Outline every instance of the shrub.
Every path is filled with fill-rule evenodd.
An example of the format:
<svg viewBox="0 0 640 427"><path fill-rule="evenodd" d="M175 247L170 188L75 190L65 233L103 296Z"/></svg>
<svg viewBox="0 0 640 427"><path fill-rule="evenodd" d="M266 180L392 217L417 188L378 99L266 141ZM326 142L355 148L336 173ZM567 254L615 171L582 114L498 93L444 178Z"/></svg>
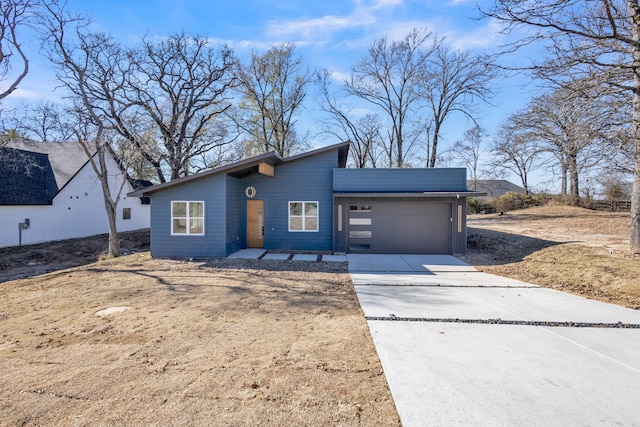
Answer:
<svg viewBox="0 0 640 427"><path fill-rule="evenodd" d="M480 200L472 197L467 199L467 213L469 214L490 213L495 212L494 199L484 199Z"/></svg>
<svg viewBox="0 0 640 427"><path fill-rule="evenodd" d="M543 204L543 198L539 198L535 196L527 195L516 192L509 192L496 199L496 212L504 212L538 206Z"/></svg>

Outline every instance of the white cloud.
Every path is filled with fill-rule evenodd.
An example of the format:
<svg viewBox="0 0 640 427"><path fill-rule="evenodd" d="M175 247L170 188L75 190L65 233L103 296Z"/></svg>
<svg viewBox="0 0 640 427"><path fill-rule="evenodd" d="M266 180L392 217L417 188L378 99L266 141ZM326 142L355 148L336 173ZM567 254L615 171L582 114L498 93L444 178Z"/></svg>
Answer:
<svg viewBox="0 0 640 427"><path fill-rule="evenodd" d="M35 101L40 100L47 99L51 97L51 93L43 93L39 91L33 89L29 89L24 87L19 87L9 95L6 99L16 101L20 100Z"/></svg>
<svg viewBox="0 0 640 427"><path fill-rule="evenodd" d="M343 16L331 15L319 18L284 21L270 21L267 33L272 36L295 36L299 38L312 38L318 36L325 36L330 33L361 27L365 27L376 22L375 17L365 10L355 10L352 14Z"/></svg>
<svg viewBox="0 0 640 427"><path fill-rule="evenodd" d="M401 5L403 2L403 0L375 0L373 5L371 7L372 10L383 8L393 7Z"/></svg>
<svg viewBox="0 0 640 427"><path fill-rule="evenodd" d="M334 34L344 31L358 29L366 29L379 24L387 22L386 17L390 9L402 5L403 0L373 0L373 2L358 0L354 4L354 6L350 13L343 15L327 15L317 18L292 20L278 21L270 21L267 30L267 35L279 37L289 36L295 39L324 39L328 38Z"/></svg>
<svg viewBox="0 0 640 427"><path fill-rule="evenodd" d="M343 82L347 79L349 75L345 72L343 72L335 70L330 70L330 75L332 80L338 83L342 83Z"/></svg>
<svg viewBox="0 0 640 427"><path fill-rule="evenodd" d="M497 45L499 40L497 24L489 20L481 27L474 25L465 28L462 22L452 22L452 16L431 14L428 18L421 20L415 14L404 19L397 16L391 18L390 10L403 6L404 0L356 0L351 3L351 10L346 13L296 19L268 21L262 40L239 40L226 42L237 50L265 50L279 43L292 41L299 47L313 47L322 48L330 46L333 51L360 51L369 47L373 41L386 35L392 40L401 40L414 29L424 29L439 37L446 37L446 43L457 49L485 48ZM446 5L463 6L470 4L470 0L453 0Z"/></svg>
<svg viewBox="0 0 640 427"><path fill-rule="evenodd" d="M471 4L475 3L476 0L451 0L448 4L447 2L447 6L458 6L467 4Z"/></svg>
<svg viewBox="0 0 640 427"><path fill-rule="evenodd" d="M346 16L323 16L325 17L306 20L292 21L281 23L274 23L270 31L271 33L280 34L301 34L307 37L311 34L318 31L325 32L346 29L358 25L358 23Z"/></svg>
<svg viewBox="0 0 640 427"><path fill-rule="evenodd" d="M479 27L468 33L462 34L456 31L451 31L444 34L447 38L446 42L456 49L465 50L480 48L490 48L498 46L500 44L502 37L499 33L500 25L496 20L490 20L486 26Z"/></svg>

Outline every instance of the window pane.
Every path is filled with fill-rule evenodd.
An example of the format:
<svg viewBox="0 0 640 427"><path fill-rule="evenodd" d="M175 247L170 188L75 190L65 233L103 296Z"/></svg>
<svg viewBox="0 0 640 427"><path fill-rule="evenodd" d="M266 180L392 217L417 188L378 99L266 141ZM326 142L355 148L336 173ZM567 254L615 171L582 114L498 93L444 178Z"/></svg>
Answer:
<svg viewBox="0 0 640 427"><path fill-rule="evenodd" d="M305 203L305 215L313 216L317 216L318 212L318 208L317 210L318 204L316 203Z"/></svg>
<svg viewBox="0 0 640 427"><path fill-rule="evenodd" d="M371 238L372 236L372 232L370 231L355 231L351 230L350 232L349 230L349 237L352 238Z"/></svg>
<svg viewBox="0 0 640 427"><path fill-rule="evenodd" d="M203 203L201 202L191 202L190 205L190 218L202 218L203 216Z"/></svg>
<svg viewBox="0 0 640 427"><path fill-rule="evenodd" d="M173 222L173 233L176 234L186 234L186 221L183 219L174 219Z"/></svg>
<svg viewBox="0 0 640 427"><path fill-rule="evenodd" d="M349 225L372 225L371 218L349 218Z"/></svg>
<svg viewBox="0 0 640 427"><path fill-rule="evenodd" d="M290 230L302 231L302 218L300 217L291 217L289 222L290 226Z"/></svg>
<svg viewBox="0 0 640 427"><path fill-rule="evenodd" d="M318 222L317 218L313 217L306 217L305 224L305 230L308 231L317 231L318 229Z"/></svg>
<svg viewBox="0 0 640 427"><path fill-rule="evenodd" d="M290 215L302 216L302 203L290 203L289 206L290 211Z"/></svg>
<svg viewBox="0 0 640 427"><path fill-rule="evenodd" d="M351 243L350 246L350 250L358 251L359 250L370 250L371 246L370 244L366 243Z"/></svg>
<svg viewBox="0 0 640 427"><path fill-rule="evenodd" d="M186 217L186 202L176 202L172 203L172 216L175 217Z"/></svg>
<svg viewBox="0 0 640 427"><path fill-rule="evenodd" d="M190 233L193 234L203 234L203 220L201 219L191 219L190 222Z"/></svg>

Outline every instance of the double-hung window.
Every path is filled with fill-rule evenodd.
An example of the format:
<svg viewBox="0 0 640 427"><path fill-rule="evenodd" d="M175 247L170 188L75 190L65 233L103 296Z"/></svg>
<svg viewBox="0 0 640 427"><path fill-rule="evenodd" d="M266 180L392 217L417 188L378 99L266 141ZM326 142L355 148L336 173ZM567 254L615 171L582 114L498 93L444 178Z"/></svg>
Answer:
<svg viewBox="0 0 640 427"><path fill-rule="evenodd" d="M172 201L171 208L171 235L204 235L204 201Z"/></svg>
<svg viewBox="0 0 640 427"><path fill-rule="evenodd" d="M289 232L316 232L319 230L318 211L318 201L295 201L289 202Z"/></svg>

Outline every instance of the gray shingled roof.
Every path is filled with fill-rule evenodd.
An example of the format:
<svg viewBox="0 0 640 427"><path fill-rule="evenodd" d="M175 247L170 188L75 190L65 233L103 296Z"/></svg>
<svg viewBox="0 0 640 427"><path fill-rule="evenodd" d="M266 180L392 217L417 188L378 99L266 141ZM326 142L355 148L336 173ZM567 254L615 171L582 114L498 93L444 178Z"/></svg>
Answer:
<svg viewBox="0 0 640 427"><path fill-rule="evenodd" d="M8 147L36 153L48 154L50 164L53 171L58 188L62 189L89 160L86 154L80 144L76 142L43 142L13 141L9 143Z"/></svg>
<svg viewBox="0 0 640 427"><path fill-rule="evenodd" d="M506 180L478 180L474 182L473 180L467 180L467 188L473 189L475 183L475 189L479 191L484 191L488 193L488 197L498 197L508 192L513 192L524 193L525 189L517 185Z"/></svg>
<svg viewBox="0 0 640 427"><path fill-rule="evenodd" d="M75 142L45 142L11 141L5 149L12 153L24 153L19 156L13 155L5 157L6 162L0 157L0 205L43 204L49 204L56 195L89 161L87 155L79 143ZM135 191L154 185L149 181L128 178ZM24 163L20 168L14 168L15 158L23 159ZM150 204L149 198L141 197L142 204ZM27 175L28 171L32 175Z"/></svg>
<svg viewBox="0 0 640 427"><path fill-rule="evenodd" d="M10 148L0 148L0 205L37 205L50 204L57 193L58 189L48 155Z"/></svg>

